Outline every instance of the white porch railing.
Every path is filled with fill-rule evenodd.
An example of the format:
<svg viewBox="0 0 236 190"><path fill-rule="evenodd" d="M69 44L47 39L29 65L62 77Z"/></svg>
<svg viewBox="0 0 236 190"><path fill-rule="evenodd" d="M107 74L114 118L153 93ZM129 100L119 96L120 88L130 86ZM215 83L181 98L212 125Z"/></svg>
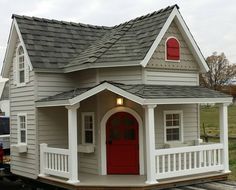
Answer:
<svg viewBox="0 0 236 190"><path fill-rule="evenodd" d="M223 170L224 169L223 162L223 156L222 158L223 150L223 144L213 144L209 145L205 145L193 146L166 149L155 150L156 170L156 178L159 179L182 176L207 172Z"/></svg>
<svg viewBox="0 0 236 190"><path fill-rule="evenodd" d="M41 144L40 147L40 172L41 174L39 175L52 175L62 177L69 178L68 157L69 159L69 150L67 149L51 148L46 145L48 144Z"/></svg>

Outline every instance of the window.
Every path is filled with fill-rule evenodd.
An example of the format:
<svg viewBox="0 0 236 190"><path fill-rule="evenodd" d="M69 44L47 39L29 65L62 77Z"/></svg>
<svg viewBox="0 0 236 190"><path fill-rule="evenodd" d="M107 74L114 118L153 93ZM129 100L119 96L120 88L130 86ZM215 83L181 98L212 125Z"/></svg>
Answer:
<svg viewBox="0 0 236 190"><path fill-rule="evenodd" d="M182 122L183 119L182 114L183 116L182 111L165 111L164 114L164 118L165 136L165 142L182 141L183 141L183 137Z"/></svg>
<svg viewBox="0 0 236 190"><path fill-rule="evenodd" d="M18 114L18 143L21 143L26 144L27 142L27 125L26 114Z"/></svg>
<svg viewBox="0 0 236 190"><path fill-rule="evenodd" d="M18 50L18 54L16 55L18 55L17 59L18 63L17 61L18 65L18 78L17 80L19 84L25 83L25 60L24 51L22 46L19 46Z"/></svg>
<svg viewBox="0 0 236 190"><path fill-rule="evenodd" d="M166 42L166 60L169 61L179 61L180 59L180 46L179 42L176 38L172 37L170 38L168 38Z"/></svg>
<svg viewBox="0 0 236 190"><path fill-rule="evenodd" d="M82 113L82 131L83 135L82 136L82 140L84 144L94 144L94 135L95 137L94 130L94 113L92 112L85 112L87 113Z"/></svg>

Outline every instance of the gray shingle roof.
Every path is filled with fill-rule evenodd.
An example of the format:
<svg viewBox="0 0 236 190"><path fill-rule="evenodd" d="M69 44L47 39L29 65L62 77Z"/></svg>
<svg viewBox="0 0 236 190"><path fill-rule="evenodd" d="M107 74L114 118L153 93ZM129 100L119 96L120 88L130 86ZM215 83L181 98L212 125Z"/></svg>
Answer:
<svg viewBox="0 0 236 190"><path fill-rule="evenodd" d="M141 61L145 56L172 11L174 7L179 7L177 5L173 5L147 15L139 17L128 22L112 27L97 26L68 22L45 19L41 18L13 15L17 22L33 66L34 68L47 69L61 69L73 67L79 65L95 63L116 62Z"/></svg>
<svg viewBox="0 0 236 190"><path fill-rule="evenodd" d="M118 83L111 82L107 82L127 92L137 96L144 99L164 99L193 98L230 98L232 97L228 95L221 92L206 88L198 86L176 86L168 85L170 86L164 85L148 85L144 84L130 85ZM61 93L54 96L52 96L39 100L38 102L56 101L61 100L66 100L71 99L82 94L87 91L98 86L97 84L96 86L87 88L79 88L66 92Z"/></svg>

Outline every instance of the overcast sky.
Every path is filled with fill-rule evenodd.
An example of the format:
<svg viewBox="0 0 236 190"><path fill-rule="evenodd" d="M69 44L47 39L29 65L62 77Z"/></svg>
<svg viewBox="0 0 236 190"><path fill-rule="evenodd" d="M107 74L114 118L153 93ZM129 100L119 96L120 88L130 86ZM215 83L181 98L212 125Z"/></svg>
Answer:
<svg viewBox="0 0 236 190"><path fill-rule="evenodd" d="M160 9L177 3L180 7L180 11L184 18L200 48L204 55L207 56L211 54L215 51L220 52L224 52L231 63L236 63L236 0L156 0L0 0L0 68L1 68L4 56L11 24L11 16L13 13L17 14L41 17L69 21L86 23L90 24L111 26Z"/></svg>

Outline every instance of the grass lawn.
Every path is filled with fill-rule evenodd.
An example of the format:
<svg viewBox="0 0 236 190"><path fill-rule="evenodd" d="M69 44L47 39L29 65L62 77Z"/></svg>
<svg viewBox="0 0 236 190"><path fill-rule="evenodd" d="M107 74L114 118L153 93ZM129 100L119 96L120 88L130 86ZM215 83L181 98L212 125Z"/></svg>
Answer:
<svg viewBox="0 0 236 190"><path fill-rule="evenodd" d="M201 129L204 129L202 128L203 124L204 124L207 134L212 135L219 135L219 114L218 107L216 106L212 107L206 106L202 106L201 109ZM230 169L232 172L229 179L236 180L236 140L230 140L229 143L230 165ZM233 136L236 137L236 106L229 106L228 112L229 126L229 136ZM202 132L203 135L203 130L201 130Z"/></svg>

